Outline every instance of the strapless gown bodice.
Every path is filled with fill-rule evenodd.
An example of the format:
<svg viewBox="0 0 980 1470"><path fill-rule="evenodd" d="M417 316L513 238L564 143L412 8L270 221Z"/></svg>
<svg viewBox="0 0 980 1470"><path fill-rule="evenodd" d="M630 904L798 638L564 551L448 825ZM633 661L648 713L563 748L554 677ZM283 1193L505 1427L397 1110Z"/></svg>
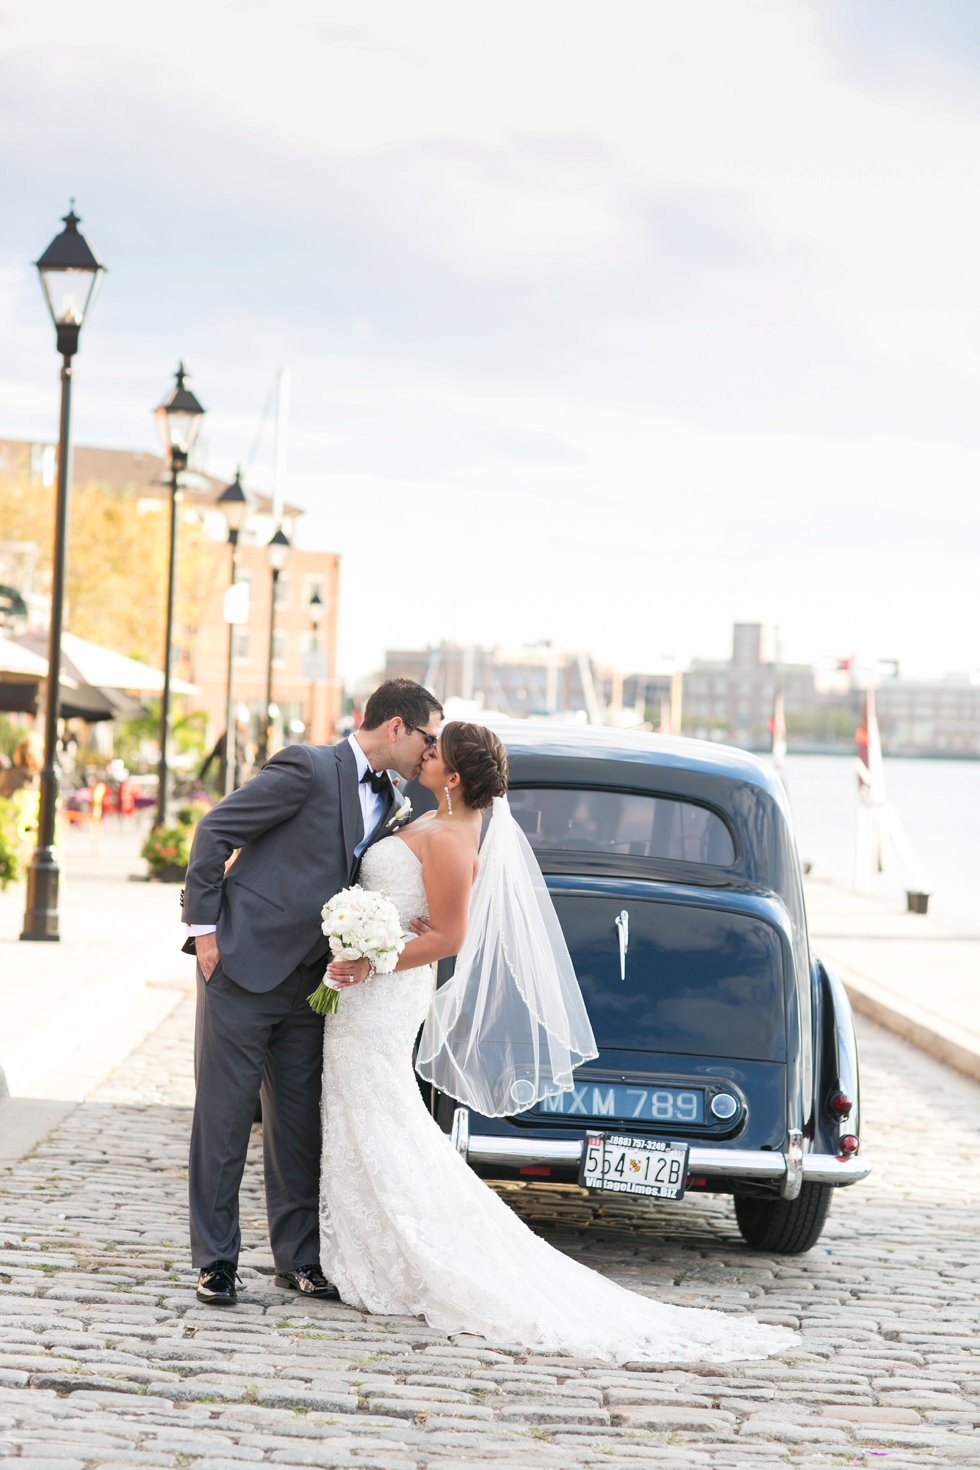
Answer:
<svg viewBox="0 0 980 1470"><path fill-rule="evenodd" d="M414 918L429 914L421 862L405 841L396 835L381 840L366 851L361 864L360 883L363 888L384 891L394 904L405 930Z"/></svg>

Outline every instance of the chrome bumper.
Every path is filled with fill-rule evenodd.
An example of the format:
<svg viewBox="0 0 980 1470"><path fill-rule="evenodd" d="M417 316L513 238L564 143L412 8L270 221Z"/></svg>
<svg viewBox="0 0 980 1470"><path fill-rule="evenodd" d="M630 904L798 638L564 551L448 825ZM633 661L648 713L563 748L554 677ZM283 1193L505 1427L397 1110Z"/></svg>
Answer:
<svg viewBox="0 0 980 1470"><path fill-rule="evenodd" d="M526 1165L579 1166L583 1147L583 1140L518 1138L473 1134L464 1139L462 1128L453 1130L457 1147L471 1163L504 1165L515 1169ZM785 1182L793 1166L783 1153L698 1146L692 1146L689 1155L690 1175ZM803 1153L800 1159L803 1181L842 1186L861 1181L870 1174L873 1165L859 1157L843 1160L831 1155Z"/></svg>

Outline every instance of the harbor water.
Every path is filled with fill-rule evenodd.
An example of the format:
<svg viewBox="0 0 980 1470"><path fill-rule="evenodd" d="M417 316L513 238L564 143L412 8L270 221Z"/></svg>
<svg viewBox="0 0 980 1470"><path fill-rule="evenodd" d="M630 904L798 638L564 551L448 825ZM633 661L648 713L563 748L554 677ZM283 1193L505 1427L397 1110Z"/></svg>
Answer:
<svg viewBox="0 0 980 1470"><path fill-rule="evenodd" d="M898 814L923 868L932 897L929 912L980 928L980 761L885 758L884 764L888 797ZM846 888L853 888L857 806L857 779L852 756L787 755L784 778L793 813L801 859L812 866L813 877ZM876 876L869 896L892 905L904 902L904 891L914 883L897 859L893 870Z"/></svg>

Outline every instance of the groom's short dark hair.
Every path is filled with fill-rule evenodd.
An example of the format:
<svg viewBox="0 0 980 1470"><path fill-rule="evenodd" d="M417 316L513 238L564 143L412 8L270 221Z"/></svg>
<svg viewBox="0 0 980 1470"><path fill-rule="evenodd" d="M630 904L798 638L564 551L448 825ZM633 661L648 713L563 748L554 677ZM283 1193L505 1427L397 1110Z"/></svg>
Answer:
<svg viewBox="0 0 980 1470"><path fill-rule="evenodd" d="M440 703L425 687L408 678L397 678L383 682L371 695L364 708L362 729L375 730L398 716L405 724L417 728L426 727L433 713L444 714Z"/></svg>

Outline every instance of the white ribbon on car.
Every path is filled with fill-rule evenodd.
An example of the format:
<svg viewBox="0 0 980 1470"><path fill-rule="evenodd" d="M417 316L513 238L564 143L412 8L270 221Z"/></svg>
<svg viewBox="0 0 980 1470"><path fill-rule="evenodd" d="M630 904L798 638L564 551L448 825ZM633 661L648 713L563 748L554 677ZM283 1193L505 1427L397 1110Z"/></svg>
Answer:
<svg viewBox="0 0 980 1470"><path fill-rule="evenodd" d="M420 1076L445 1093L486 1116L510 1116L573 1087L573 1069L598 1055L593 1032L552 899L528 839L515 821L506 798L494 798L492 817L480 856L480 870L471 895L467 932L452 979L436 991L423 1030L415 1066Z"/></svg>

